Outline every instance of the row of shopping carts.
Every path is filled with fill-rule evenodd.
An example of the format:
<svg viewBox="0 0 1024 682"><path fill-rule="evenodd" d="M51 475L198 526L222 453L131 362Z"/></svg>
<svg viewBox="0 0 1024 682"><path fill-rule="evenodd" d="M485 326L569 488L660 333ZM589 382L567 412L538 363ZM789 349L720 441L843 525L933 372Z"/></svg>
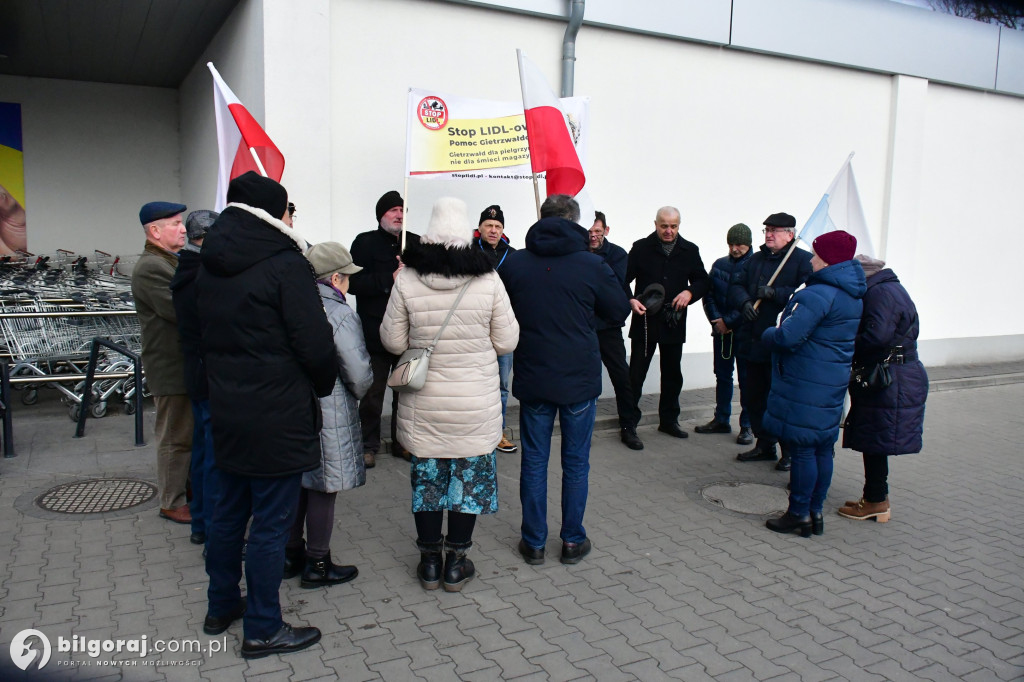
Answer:
<svg viewBox="0 0 1024 682"><path fill-rule="evenodd" d="M123 260L97 250L91 258L61 250L52 255L42 257L24 253L0 258L0 353L8 362L11 387L20 394L22 403L30 405L38 400L40 390L46 388L59 391L73 420L78 421L82 408L87 367L94 339L101 338L136 355L141 351L141 334L131 293L129 277L121 273ZM110 401L123 402L125 413L132 414L137 407L132 398L137 390L145 391L145 385L137 388L134 376L135 360L104 345L98 356L88 405L91 417L105 417Z"/></svg>

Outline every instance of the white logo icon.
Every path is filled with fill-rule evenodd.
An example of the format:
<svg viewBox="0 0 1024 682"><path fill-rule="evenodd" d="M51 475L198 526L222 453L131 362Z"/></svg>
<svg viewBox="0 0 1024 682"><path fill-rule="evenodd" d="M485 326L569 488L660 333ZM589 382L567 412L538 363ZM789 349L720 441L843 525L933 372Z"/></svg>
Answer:
<svg viewBox="0 0 1024 682"><path fill-rule="evenodd" d="M34 646L34 642L27 642L33 637L38 639L42 645L42 652L34 669L41 670L48 663L51 653L51 645L45 634L38 630L32 629L27 629L18 633L11 642L10 653L13 663L22 670L27 670L40 653Z"/></svg>

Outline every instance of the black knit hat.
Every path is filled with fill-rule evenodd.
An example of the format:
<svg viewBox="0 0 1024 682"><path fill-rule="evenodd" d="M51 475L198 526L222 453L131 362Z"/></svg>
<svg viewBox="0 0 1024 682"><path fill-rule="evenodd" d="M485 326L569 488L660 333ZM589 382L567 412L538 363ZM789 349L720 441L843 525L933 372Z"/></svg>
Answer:
<svg viewBox="0 0 1024 682"><path fill-rule="evenodd" d="M480 215L480 218L478 224L479 225L488 220L494 220L500 222L504 227L504 215L499 205L491 205L485 209Z"/></svg>
<svg viewBox="0 0 1024 682"><path fill-rule="evenodd" d="M231 181L227 192L227 203L239 203L264 210L274 218L278 219L282 218L288 206L288 197L286 189L274 180L260 175L254 171L249 171Z"/></svg>
<svg viewBox="0 0 1024 682"><path fill-rule="evenodd" d="M786 213L776 213L771 215L765 220L763 224L770 227L795 228L796 223L794 217Z"/></svg>
<svg viewBox="0 0 1024 682"><path fill-rule="evenodd" d="M404 205L403 199L398 191L392 190L381 196L376 205L375 213L378 223L386 212L391 209L396 207L400 207Z"/></svg>

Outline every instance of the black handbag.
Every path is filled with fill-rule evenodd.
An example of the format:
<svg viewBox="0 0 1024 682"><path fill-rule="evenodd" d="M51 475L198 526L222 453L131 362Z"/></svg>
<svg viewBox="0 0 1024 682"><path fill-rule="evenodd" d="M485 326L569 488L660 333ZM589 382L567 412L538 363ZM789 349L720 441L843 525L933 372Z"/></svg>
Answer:
<svg viewBox="0 0 1024 682"><path fill-rule="evenodd" d="M892 373L890 367L891 354L885 359L876 363L851 368L851 374L849 388L851 392L869 393L882 391L892 384Z"/></svg>

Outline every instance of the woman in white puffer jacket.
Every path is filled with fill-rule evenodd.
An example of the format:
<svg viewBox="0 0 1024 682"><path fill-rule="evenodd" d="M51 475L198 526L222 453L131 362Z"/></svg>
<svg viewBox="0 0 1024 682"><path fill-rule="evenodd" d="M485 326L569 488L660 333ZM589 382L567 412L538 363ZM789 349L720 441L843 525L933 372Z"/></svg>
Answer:
<svg viewBox="0 0 1024 682"><path fill-rule="evenodd" d="M473 229L464 201L444 197L435 203L428 228L419 245L410 245L402 255L402 261L380 330L383 346L392 353L429 346L464 285L469 284L431 356L426 382L419 392L400 394L397 419L399 440L411 451L412 504L421 559L416 573L425 589L436 589L443 582L447 591L458 591L474 574L473 564L464 556L472 544L472 533L477 515L497 512L496 447L503 435L497 357L513 351L518 342L519 328L504 287L488 258L478 249L472 249ZM444 511L448 511L448 538L441 536ZM448 549L442 569L442 549Z"/></svg>

